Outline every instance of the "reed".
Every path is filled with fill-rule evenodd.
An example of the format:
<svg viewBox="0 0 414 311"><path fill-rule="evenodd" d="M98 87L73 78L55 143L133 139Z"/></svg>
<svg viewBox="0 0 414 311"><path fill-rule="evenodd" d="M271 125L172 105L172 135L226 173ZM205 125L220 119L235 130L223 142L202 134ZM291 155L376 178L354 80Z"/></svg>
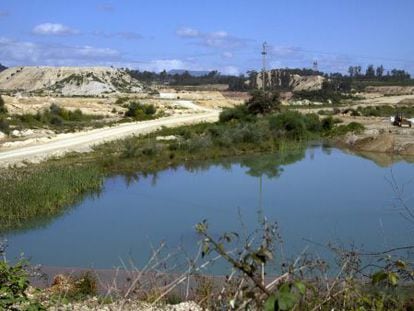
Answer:
<svg viewBox="0 0 414 311"><path fill-rule="evenodd" d="M23 169L12 169L2 172L0 179L0 232L5 231L11 228L17 229L33 219L54 216L63 212L63 208L71 205L82 199L84 195L99 192L103 182L103 175L97 166L78 166L74 165L70 166L66 166L48 163L48 165L31 166Z"/></svg>

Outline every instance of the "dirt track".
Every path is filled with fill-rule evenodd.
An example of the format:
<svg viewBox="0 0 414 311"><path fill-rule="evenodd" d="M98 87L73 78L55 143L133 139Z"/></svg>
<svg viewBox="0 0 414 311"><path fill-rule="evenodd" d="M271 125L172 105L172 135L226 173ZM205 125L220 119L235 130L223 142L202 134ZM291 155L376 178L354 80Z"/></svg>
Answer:
<svg viewBox="0 0 414 311"><path fill-rule="evenodd" d="M12 150L0 151L0 166L7 166L24 162L38 162L54 156L60 156L68 152L85 152L90 151L92 146L98 144L132 135L139 135L148 133L156 130L163 126L170 127L203 122L213 122L218 120L219 111L210 111L196 114L175 116L163 118L155 120L122 124L113 127L91 130L91 131L59 135L44 143L31 146L18 147Z"/></svg>

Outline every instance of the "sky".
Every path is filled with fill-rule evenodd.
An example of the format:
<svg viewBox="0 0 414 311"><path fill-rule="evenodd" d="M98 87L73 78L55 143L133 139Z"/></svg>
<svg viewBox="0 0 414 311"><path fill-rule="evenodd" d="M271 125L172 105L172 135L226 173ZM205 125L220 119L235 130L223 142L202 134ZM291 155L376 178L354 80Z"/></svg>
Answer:
<svg viewBox="0 0 414 311"><path fill-rule="evenodd" d="M290 67L311 68L314 61L318 62L319 69L326 72L346 72L349 65L360 65L365 68L368 64L383 65L386 69L399 68L414 74L414 0L408 0L202 0L120 0L116 1L84 0L0 0L0 63L7 66L47 65L56 66L111 66L154 71L177 69L196 70L217 70L224 74L242 74L249 70L260 70L262 66L261 50L263 42L267 42L267 68L279 68Z"/></svg>

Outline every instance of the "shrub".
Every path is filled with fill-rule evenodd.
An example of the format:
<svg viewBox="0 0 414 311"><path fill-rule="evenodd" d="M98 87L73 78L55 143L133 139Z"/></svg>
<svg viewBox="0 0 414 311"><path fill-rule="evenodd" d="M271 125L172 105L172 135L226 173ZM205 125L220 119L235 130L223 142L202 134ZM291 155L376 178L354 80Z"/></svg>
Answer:
<svg viewBox="0 0 414 311"><path fill-rule="evenodd" d="M93 296L97 294L97 281L96 277L90 272L88 271L83 273L79 276L75 282L75 298L83 298L89 296Z"/></svg>
<svg viewBox="0 0 414 311"><path fill-rule="evenodd" d="M279 110L280 106L279 93L268 93L260 90L256 90L251 93L251 97L246 103L247 109L249 113L254 114L265 114L269 113L273 111Z"/></svg>
<svg viewBox="0 0 414 311"><path fill-rule="evenodd" d="M362 132L365 128L362 124L356 122L352 122L347 125L340 125L332 129L331 133L329 134L332 136L339 135L344 135L350 132L358 133Z"/></svg>
<svg viewBox="0 0 414 311"><path fill-rule="evenodd" d="M246 105L241 105L234 107L225 109L221 112L219 117L219 121L223 123L228 122L232 120L245 121L251 121L253 118L253 116L249 114L249 112Z"/></svg>
<svg viewBox="0 0 414 311"><path fill-rule="evenodd" d="M143 104L142 104L138 102L133 102L129 104L128 109L125 113L125 117L130 117L136 120L142 120L151 119L154 114L156 113L156 109L154 105L150 104L151 105Z"/></svg>
<svg viewBox="0 0 414 311"><path fill-rule="evenodd" d="M6 114L8 112L3 99L0 94L0 114Z"/></svg>
<svg viewBox="0 0 414 311"><path fill-rule="evenodd" d="M329 117L322 119L322 129L326 131L328 131L332 129L334 125L334 120L330 115Z"/></svg>
<svg viewBox="0 0 414 311"><path fill-rule="evenodd" d="M311 114L303 115L305 123L305 125L308 131L313 132L320 132L322 128L322 125L318 115L313 113Z"/></svg>
<svg viewBox="0 0 414 311"><path fill-rule="evenodd" d="M0 117L0 131L6 134L9 134L10 132L9 124L6 119Z"/></svg>
<svg viewBox="0 0 414 311"><path fill-rule="evenodd" d="M290 138L298 139L306 136L307 132L306 126L303 115L296 111L286 111L270 118L269 121L269 126L272 131L282 132L286 134Z"/></svg>
<svg viewBox="0 0 414 311"><path fill-rule="evenodd" d="M20 260L16 265L9 265L6 261L0 260L0 310L46 310L39 302L27 296L26 292L29 286L28 274L26 270L27 266L27 262L24 260Z"/></svg>

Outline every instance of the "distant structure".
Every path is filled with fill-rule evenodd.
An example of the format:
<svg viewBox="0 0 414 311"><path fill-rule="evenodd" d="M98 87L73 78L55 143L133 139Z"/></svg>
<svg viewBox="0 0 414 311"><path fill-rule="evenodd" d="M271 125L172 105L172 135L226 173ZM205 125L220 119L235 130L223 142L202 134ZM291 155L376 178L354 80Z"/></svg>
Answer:
<svg viewBox="0 0 414 311"><path fill-rule="evenodd" d="M318 64L317 60L315 60L313 61L313 65L312 69L313 67L313 71L316 75L319 71L318 68Z"/></svg>
<svg viewBox="0 0 414 311"><path fill-rule="evenodd" d="M265 93L266 83L266 64L267 46L267 42L265 41L262 46L262 82L262 88Z"/></svg>

